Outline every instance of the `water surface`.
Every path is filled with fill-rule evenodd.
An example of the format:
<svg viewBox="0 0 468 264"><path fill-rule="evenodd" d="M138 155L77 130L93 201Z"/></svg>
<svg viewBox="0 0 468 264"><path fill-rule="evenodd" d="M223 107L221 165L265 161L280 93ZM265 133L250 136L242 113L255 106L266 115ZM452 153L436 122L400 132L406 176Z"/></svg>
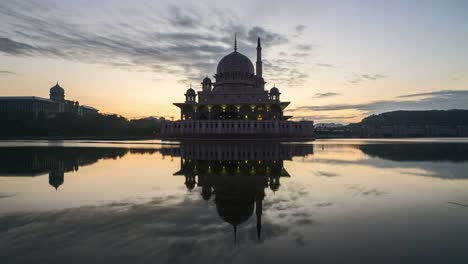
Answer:
<svg viewBox="0 0 468 264"><path fill-rule="evenodd" d="M306 143L267 143L237 142L230 144L218 142L202 143L191 142L185 143L153 141L0 141L0 262L5 263L93 263L98 261L122 263L282 263L289 261L296 263L326 262L397 263L468 263L468 141L464 139L424 139L420 140L322 140Z"/></svg>

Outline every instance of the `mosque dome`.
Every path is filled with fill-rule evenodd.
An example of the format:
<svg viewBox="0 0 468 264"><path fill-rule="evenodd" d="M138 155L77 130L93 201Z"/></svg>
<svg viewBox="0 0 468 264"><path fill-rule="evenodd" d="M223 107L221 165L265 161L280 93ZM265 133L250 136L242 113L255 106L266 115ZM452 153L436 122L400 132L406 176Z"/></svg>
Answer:
<svg viewBox="0 0 468 264"><path fill-rule="evenodd" d="M49 184L55 188L57 190L59 186L61 186L64 182L64 174L65 173L56 171L54 172L50 172L49 175Z"/></svg>
<svg viewBox="0 0 468 264"><path fill-rule="evenodd" d="M63 88L58 83L50 89L50 99L56 101L63 101L65 97L65 92Z"/></svg>
<svg viewBox="0 0 468 264"><path fill-rule="evenodd" d="M204 78L202 84L210 84L213 82L211 80L208 76Z"/></svg>
<svg viewBox="0 0 468 264"><path fill-rule="evenodd" d="M217 69L217 74L226 73L239 72L251 74L254 74L254 67L250 59L244 55L239 52L235 51L231 53L222 58L218 64Z"/></svg>
<svg viewBox="0 0 468 264"><path fill-rule="evenodd" d="M270 89L270 94L279 94L279 89L276 87L274 87Z"/></svg>
<svg viewBox="0 0 468 264"><path fill-rule="evenodd" d="M57 84L50 89L50 95L60 96L64 96L65 92L63 88L58 84L58 81Z"/></svg>
<svg viewBox="0 0 468 264"><path fill-rule="evenodd" d="M195 95L195 90L193 88L189 88L186 93L188 95Z"/></svg>
<svg viewBox="0 0 468 264"><path fill-rule="evenodd" d="M239 225L248 220L252 215L254 211L254 202L244 199L237 200L237 199L232 200L230 199L219 199L217 196L216 203L216 208L219 215L223 220L234 226Z"/></svg>

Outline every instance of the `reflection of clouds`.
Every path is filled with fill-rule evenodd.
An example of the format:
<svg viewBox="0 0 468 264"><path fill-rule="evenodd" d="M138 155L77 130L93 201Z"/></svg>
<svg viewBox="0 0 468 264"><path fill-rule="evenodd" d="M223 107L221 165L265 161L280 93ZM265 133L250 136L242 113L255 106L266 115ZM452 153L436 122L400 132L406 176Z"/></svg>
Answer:
<svg viewBox="0 0 468 264"><path fill-rule="evenodd" d="M310 210L310 207L303 203L308 199L309 194L305 186L292 183L282 187L281 194L279 194L264 200L263 206L265 214L269 215L273 222L292 223L295 225L312 225L318 222L313 218L313 214Z"/></svg>
<svg viewBox="0 0 468 264"><path fill-rule="evenodd" d="M315 175L325 177L335 177L340 175L335 173L324 171L315 171L315 173L314 171Z"/></svg>
<svg viewBox="0 0 468 264"><path fill-rule="evenodd" d="M331 202L324 202L320 203L317 203L316 206L319 207L328 207L333 205L333 203Z"/></svg>
<svg viewBox="0 0 468 264"><path fill-rule="evenodd" d="M285 222L271 222L268 212L265 216L262 231L262 240L258 241L255 230L255 219L251 219L238 229L237 245L233 243L233 231L231 226L221 220L217 214L213 202L208 203L198 198L198 193L194 192L181 199L173 196L157 197L145 203L137 204L128 201L116 202L101 206L91 206L39 213L18 213L6 215L0 218L0 245L4 255L13 256L12 262L27 262L39 260L49 263L76 262L85 262L91 259L99 258L111 261L127 263L137 255L140 261L150 261L158 263L173 263L202 262L211 263L215 261L230 262L241 256L242 252L241 248L255 245L261 242L284 236L290 236L300 243L305 243L302 238L294 235L289 225L309 225L314 223L309 214L301 212L300 208L292 208ZM279 206L274 200L269 202L270 211L287 205L285 200L280 200ZM69 256L77 256L78 252L80 256L71 260Z"/></svg>
<svg viewBox="0 0 468 264"><path fill-rule="evenodd" d="M12 197L18 195L15 193L0 193L0 199Z"/></svg>
<svg viewBox="0 0 468 264"><path fill-rule="evenodd" d="M352 185L347 188L352 191L353 191L355 195L374 196L380 196L388 194L387 192L379 190L375 188L369 189L356 185Z"/></svg>
<svg viewBox="0 0 468 264"><path fill-rule="evenodd" d="M405 171L400 171L397 173L418 176L434 177L444 179L468 179L468 175L466 172L467 163L457 163L444 161L442 162L426 162L428 161L420 162L415 161L405 162L400 162L380 159L378 158L372 158L357 160L324 159L318 158L312 158L314 159L305 160L305 162L320 163L329 165L350 166L364 166L382 169L391 169L395 170L402 169L419 169L427 173L417 173Z"/></svg>

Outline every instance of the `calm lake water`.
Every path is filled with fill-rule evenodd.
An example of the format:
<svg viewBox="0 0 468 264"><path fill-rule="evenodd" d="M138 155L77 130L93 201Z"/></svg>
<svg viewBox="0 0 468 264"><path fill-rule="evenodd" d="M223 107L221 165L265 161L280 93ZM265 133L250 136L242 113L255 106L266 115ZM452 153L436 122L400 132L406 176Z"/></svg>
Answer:
<svg viewBox="0 0 468 264"><path fill-rule="evenodd" d="M250 263L468 263L468 139L425 139L420 140L319 140L307 143L188 143L149 141L0 141L0 263Z"/></svg>

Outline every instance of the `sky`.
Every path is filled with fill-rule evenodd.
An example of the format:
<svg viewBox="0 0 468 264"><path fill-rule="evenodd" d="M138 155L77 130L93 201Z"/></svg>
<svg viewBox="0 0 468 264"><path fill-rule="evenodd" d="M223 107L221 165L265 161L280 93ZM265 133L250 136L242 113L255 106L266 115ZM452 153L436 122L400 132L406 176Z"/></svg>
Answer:
<svg viewBox="0 0 468 264"><path fill-rule="evenodd" d="M201 91L200 81L206 76L213 76L218 60L232 51L235 32L238 38L238 51L246 55L255 63L256 37L262 37L264 78L268 89L276 85L282 94L280 100L292 102L285 111L297 120L313 120L317 123L331 122L340 123L358 122L367 115L396 110L468 109L468 1L394 0L350 1L248 0L226 1L215 0L179 1L155 0L151 1L87 0L18 0L12 1L0 0L0 96L35 96L48 97L49 90L57 81L65 90L67 99L96 107L103 113L115 113L130 118L150 116L179 117L179 110L172 102L183 102L186 89L191 86Z"/></svg>

